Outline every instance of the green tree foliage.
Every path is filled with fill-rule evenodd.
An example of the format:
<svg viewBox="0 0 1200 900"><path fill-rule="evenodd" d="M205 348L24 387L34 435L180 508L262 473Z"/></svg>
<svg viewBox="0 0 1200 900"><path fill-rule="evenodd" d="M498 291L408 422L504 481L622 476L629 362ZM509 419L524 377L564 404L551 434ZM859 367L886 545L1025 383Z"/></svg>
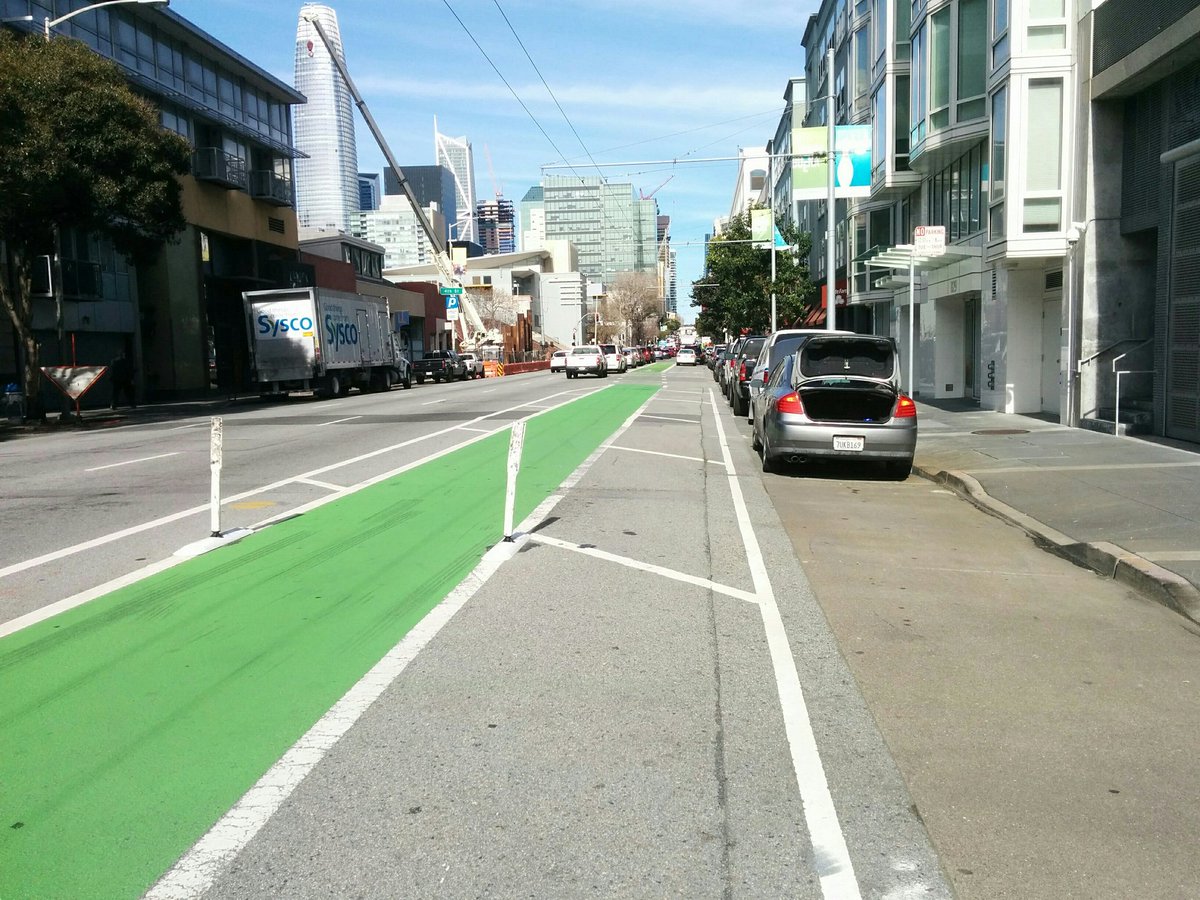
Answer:
<svg viewBox="0 0 1200 900"><path fill-rule="evenodd" d="M760 334L770 331L771 293L771 250L756 248L751 242L750 212L735 216L721 235L712 239L708 246L705 276L692 284L693 305L701 307L696 323L697 332L719 339L726 334L736 335L743 329ZM814 301L814 287L809 278L807 259L811 243L811 236L782 221L777 225L789 248L776 249L776 276L774 286L776 297L777 327L788 327L807 312Z"/></svg>
<svg viewBox="0 0 1200 900"><path fill-rule="evenodd" d="M9 270L0 280L0 305L11 318L24 353L24 388L33 415L39 415L39 352L32 328L31 271L36 256L52 254L56 230L75 228L110 238L116 249L138 263L151 260L163 243L184 228L180 182L176 177L189 171L190 146L185 139L161 127L156 107L132 92L117 66L77 41L61 38L46 41L39 35L19 39L0 29L0 238L6 247Z"/></svg>

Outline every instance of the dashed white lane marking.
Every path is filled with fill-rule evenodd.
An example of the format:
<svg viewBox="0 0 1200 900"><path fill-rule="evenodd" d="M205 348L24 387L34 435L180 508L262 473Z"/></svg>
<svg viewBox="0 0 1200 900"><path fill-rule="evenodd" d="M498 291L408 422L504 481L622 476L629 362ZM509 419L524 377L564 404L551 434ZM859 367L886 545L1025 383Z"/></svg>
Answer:
<svg viewBox="0 0 1200 900"><path fill-rule="evenodd" d="M442 398L437 400L427 401L420 405L432 405L446 402L447 398Z"/></svg>
<svg viewBox="0 0 1200 900"><path fill-rule="evenodd" d="M647 419L676 422L693 425L697 425L697 421L693 419L686 419L675 417L647 414L643 414L640 418Z"/></svg>
<svg viewBox="0 0 1200 900"><path fill-rule="evenodd" d="M327 465L225 498L221 504L226 505L278 489L300 478L310 478L408 447L421 442L449 434L458 429L522 409L518 405L479 416L462 425L454 425ZM121 539L209 511L210 505L205 503L58 550L0 568L0 579L5 577L117 541ZM594 388L561 391L540 399L549 400L558 397L569 398L566 402L607 389L610 385L602 385ZM76 601L74 606L100 595L88 591L67 599Z"/></svg>
<svg viewBox="0 0 1200 900"><path fill-rule="evenodd" d="M198 427L209 424L208 420L203 422L197 422L173 427L166 430L183 430Z"/></svg>
<svg viewBox="0 0 1200 900"><path fill-rule="evenodd" d="M571 551L624 566L635 570L657 575L673 580L704 588L708 590L751 603L757 603L758 599L755 594L685 573L614 554L598 549L534 533L528 536L531 541Z"/></svg>
<svg viewBox="0 0 1200 900"><path fill-rule="evenodd" d="M821 760L794 658L761 551L752 525L729 449L723 421L715 400L715 391L709 390L709 400L717 425L717 432L739 527L758 599L772 662L794 769L813 851L813 866L820 880L823 896L829 900L856 900L861 894Z"/></svg>
<svg viewBox="0 0 1200 900"><path fill-rule="evenodd" d="M94 472L149 461L170 457L175 455L179 455L180 451L177 451L131 460L84 469L85 472Z"/></svg>
<svg viewBox="0 0 1200 900"><path fill-rule="evenodd" d="M613 445L611 449L675 459L694 462L704 462L722 465L722 462L718 460L707 460L703 458L641 449L622 446Z"/></svg>
<svg viewBox="0 0 1200 900"><path fill-rule="evenodd" d="M574 487L611 444L626 431L645 404L596 450L516 528L517 541L498 544L487 553L473 571L341 699L144 895L145 900L193 900L203 895L328 752L397 678L405 668L486 582L505 560L510 559L529 536L529 531L547 518L560 500Z"/></svg>
<svg viewBox="0 0 1200 900"><path fill-rule="evenodd" d="M458 430L481 433L488 434L494 433L495 429L488 429L465 426L459 426Z"/></svg>
<svg viewBox="0 0 1200 900"><path fill-rule="evenodd" d="M330 425L352 421L364 417L361 415L352 416L319 424L315 427L324 427Z"/></svg>
<svg viewBox="0 0 1200 900"><path fill-rule="evenodd" d="M691 400L687 400L671 398L655 398L660 402L690 403L703 402L703 397L698 395Z"/></svg>
<svg viewBox="0 0 1200 900"><path fill-rule="evenodd" d="M305 477L295 478L294 482L310 485L333 491L343 491L347 487L340 485L336 485L331 483Z"/></svg>

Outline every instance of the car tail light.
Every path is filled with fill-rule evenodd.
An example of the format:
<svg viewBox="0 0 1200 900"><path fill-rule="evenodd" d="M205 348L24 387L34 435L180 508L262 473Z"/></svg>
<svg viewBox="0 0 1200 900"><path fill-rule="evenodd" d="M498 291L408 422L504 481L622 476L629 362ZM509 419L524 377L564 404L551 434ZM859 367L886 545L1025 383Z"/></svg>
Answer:
<svg viewBox="0 0 1200 900"><path fill-rule="evenodd" d="M804 409L799 395L794 391L776 399L775 404L776 409L779 413L790 414L804 414Z"/></svg>
<svg viewBox="0 0 1200 900"><path fill-rule="evenodd" d="M762 380L764 387L769 380L769 373L765 368L762 374Z"/></svg>
<svg viewBox="0 0 1200 900"><path fill-rule="evenodd" d="M738 380L742 382L746 381L747 377L747 373L746 366L745 362L741 362L738 373Z"/></svg>
<svg viewBox="0 0 1200 900"><path fill-rule="evenodd" d="M893 414L893 418L905 418L916 417L917 413L915 403L911 398L905 395L901 394L898 398Z"/></svg>

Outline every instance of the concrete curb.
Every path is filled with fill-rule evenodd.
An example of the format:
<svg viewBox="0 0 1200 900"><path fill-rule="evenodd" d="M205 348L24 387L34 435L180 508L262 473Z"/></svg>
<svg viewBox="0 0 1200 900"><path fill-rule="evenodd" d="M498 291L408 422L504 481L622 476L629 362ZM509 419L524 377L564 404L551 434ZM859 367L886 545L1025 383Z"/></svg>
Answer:
<svg viewBox="0 0 1200 900"><path fill-rule="evenodd" d="M1024 513L990 496L975 478L963 472L928 468L914 464L914 472L927 479L950 487L982 510L1025 531L1039 547L1124 584L1146 597L1167 607L1195 623L1200 624L1200 590L1179 575L1109 542L1079 542Z"/></svg>

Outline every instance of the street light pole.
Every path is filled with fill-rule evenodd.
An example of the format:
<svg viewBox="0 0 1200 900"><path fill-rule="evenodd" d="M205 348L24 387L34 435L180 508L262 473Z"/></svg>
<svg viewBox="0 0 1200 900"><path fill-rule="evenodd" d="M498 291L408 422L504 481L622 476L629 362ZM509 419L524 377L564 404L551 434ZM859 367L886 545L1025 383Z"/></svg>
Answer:
<svg viewBox="0 0 1200 900"><path fill-rule="evenodd" d="M835 52L831 46L826 52L826 86L827 164L827 251L826 324L827 330L833 331L836 327L836 269L835 222L836 205L835 192L835 104L834 100Z"/></svg>
<svg viewBox="0 0 1200 900"><path fill-rule="evenodd" d="M89 12L101 8L121 4L132 4L158 6L169 6L169 0L103 0L105 1L74 10L53 20L48 17L44 17L44 37L46 41L50 41L50 29L82 13Z"/></svg>

